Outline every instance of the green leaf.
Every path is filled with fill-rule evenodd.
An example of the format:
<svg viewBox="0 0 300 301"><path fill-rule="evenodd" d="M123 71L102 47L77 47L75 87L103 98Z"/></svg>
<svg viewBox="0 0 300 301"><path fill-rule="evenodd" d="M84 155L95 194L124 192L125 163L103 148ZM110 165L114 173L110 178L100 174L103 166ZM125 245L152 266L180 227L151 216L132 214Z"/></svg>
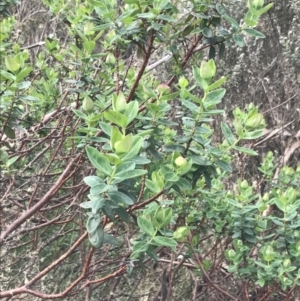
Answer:
<svg viewBox="0 0 300 301"><path fill-rule="evenodd" d="M226 13L226 10L223 4L217 3L216 6L216 8L219 14L222 15Z"/></svg>
<svg viewBox="0 0 300 301"><path fill-rule="evenodd" d="M137 9L131 9L124 12L124 13L119 16L115 22L116 22L116 25L119 21L120 22L128 17L133 14L136 10Z"/></svg>
<svg viewBox="0 0 300 301"><path fill-rule="evenodd" d="M144 214L144 216L151 215L159 208L159 205L155 202L153 202L145 206L145 208L143 212Z"/></svg>
<svg viewBox="0 0 300 301"><path fill-rule="evenodd" d="M171 172L168 172L164 174L164 178L166 182L176 182L180 179L179 178L175 173Z"/></svg>
<svg viewBox="0 0 300 301"><path fill-rule="evenodd" d="M107 153L102 155L104 156L104 157L108 159L110 164L113 165L117 165L122 163L122 160L115 154L111 154Z"/></svg>
<svg viewBox="0 0 300 301"><path fill-rule="evenodd" d="M128 121L127 119L124 115L120 113L115 111L109 110L104 112L104 117L111 122L123 128L127 128L126 127L128 123Z"/></svg>
<svg viewBox="0 0 300 301"><path fill-rule="evenodd" d="M81 208L88 209L92 208L92 203L95 201L87 201L89 202L84 202L79 205Z"/></svg>
<svg viewBox="0 0 300 301"><path fill-rule="evenodd" d="M243 205L235 200L227 198L226 201L228 203L234 206L235 207L239 208L243 208Z"/></svg>
<svg viewBox="0 0 300 301"><path fill-rule="evenodd" d="M88 120L88 116L82 112L73 108L72 107L72 111L79 117L84 120Z"/></svg>
<svg viewBox="0 0 300 301"><path fill-rule="evenodd" d="M90 192L91 194L96 195L100 194L108 190L113 186L109 185L105 184L107 183L103 183L101 184L96 185L92 187L91 186Z"/></svg>
<svg viewBox="0 0 300 301"><path fill-rule="evenodd" d="M118 112L121 113L125 111L127 106L126 100L124 95L121 91L118 95L114 94L112 104L113 110Z"/></svg>
<svg viewBox="0 0 300 301"><path fill-rule="evenodd" d="M89 116L89 120L91 123L98 122L101 118L102 120L102 114L93 114ZM101 138L99 137L93 137L96 138Z"/></svg>
<svg viewBox="0 0 300 301"><path fill-rule="evenodd" d="M94 215L89 217L87 221L86 227L88 232L91 233L95 231L98 227L100 224L101 219L100 214L96 214Z"/></svg>
<svg viewBox="0 0 300 301"><path fill-rule="evenodd" d="M130 161L126 161L128 162L125 162L117 166L116 173L124 172L125 171L134 170L136 165L135 162Z"/></svg>
<svg viewBox="0 0 300 301"><path fill-rule="evenodd" d="M240 47L244 47L244 39L241 35L237 34L235 34L234 33L233 38L236 44Z"/></svg>
<svg viewBox="0 0 300 301"><path fill-rule="evenodd" d="M155 193L159 193L161 189L160 188L158 185L149 179L146 179L146 183L145 181L146 188L147 188L151 191Z"/></svg>
<svg viewBox="0 0 300 301"><path fill-rule="evenodd" d="M7 137L11 139L15 139L15 132L11 127L6 125L4 128L4 133Z"/></svg>
<svg viewBox="0 0 300 301"><path fill-rule="evenodd" d="M73 28L74 31L76 31L77 35L81 37L80 38L83 40L81 41L87 41L87 38L84 32L82 32L76 28L79 28L77 27ZM57 44L57 42L59 41L55 40L56 44Z"/></svg>
<svg viewBox="0 0 300 301"><path fill-rule="evenodd" d="M110 124L100 121L99 124L102 130L106 135L111 136L112 130L113 127Z"/></svg>
<svg viewBox="0 0 300 301"><path fill-rule="evenodd" d="M245 24L248 26L253 27L257 26L257 19L259 18L252 19L251 18L253 18L253 17L250 12L248 12L245 17L244 20ZM249 17L250 15L250 18Z"/></svg>
<svg viewBox="0 0 300 301"><path fill-rule="evenodd" d="M147 103L146 106L149 111L154 114L160 111L161 111L161 106L158 105L154 103Z"/></svg>
<svg viewBox="0 0 300 301"><path fill-rule="evenodd" d="M86 36L91 36L95 34L95 31L93 30L94 26L95 25L91 22L86 22L83 27L83 31Z"/></svg>
<svg viewBox="0 0 300 301"><path fill-rule="evenodd" d="M152 180L160 189L161 190L163 189L164 185L164 180L163 175L161 171L153 171L151 175Z"/></svg>
<svg viewBox="0 0 300 301"><path fill-rule="evenodd" d="M106 158L102 157L98 150L90 146L86 146L86 149L87 155L90 161L94 167L103 173L109 176L112 172L112 169L110 165L108 160Z"/></svg>
<svg viewBox="0 0 300 301"><path fill-rule="evenodd" d="M165 15L159 15L158 14L157 19L166 21L170 22L174 22L177 20L169 16Z"/></svg>
<svg viewBox="0 0 300 301"><path fill-rule="evenodd" d="M244 133L241 138L241 139L246 140L250 140L260 138L263 134L263 129L259 129L261 130L256 130L249 132Z"/></svg>
<svg viewBox="0 0 300 301"><path fill-rule="evenodd" d="M119 131L118 127L114 126L112 127L111 128L111 148L114 149L115 147L116 142L118 142L122 140L123 136L121 132Z"/></svg>
<svg viewBox="0 0 300 301"><path fill-rule="evenodd" d="M177 246L177 242L173 239L161 236L155 236L152 241L152 244L154 241L155 245L160 246L164 246L174 248Z"/></svg>
<svg viewBox="0 0 300 301"><path fill-rule="evenodd" d="M132 101L127 105L126 110L124 113L127 119L127 125L131 123L133 119L135 119L138 114L139 105L137 101Z"/></svg>
<svg viewBox="0 0 300 301"><path fill-rule="evenodd" d="M155 90L150 89L145 85L144 87L143 85L143 90L147 96L152 98L156 99L157 96L155 92L153 91Z"/></svg>
<svg viewBox="0 0 300 301"><path fill-rule="evenodd" d="M90 205L92 205L91 210L92 208L92 213L95 214L99 213L100 209L102 209L105 204L106 200L98 196L91 202L94 202Z"/></svg>
<svg viewBox="0 0 300 301"><path fill-rule="evenodd" d="M18 71L20 69L20 65L16 57L8 56L6 56L5 59L5 63L8 70L12 72Z"/></svg>
<svg viewBox="0 0 300 301"><path fill-rule="evenodd" d="M128 135L121 139L123 140L118 141L114 144L114 148L116 152L116 154L128 153L131 149L132 148L132 144L133 140L132 133L131 133Z"/></svg>
<svg viewBox="0 0 300 301"><path fill-rule="evenodd" d="M205 157L203 156L196 156L194 155L190 158L192 158L192 162L195 164L199 165L200 166L208 166L212 164L212 162Z"/></svg>
<svg viewBox="0 0 300 301"><path fill-rule="evenodd" d="M257 156L258 154L257 152L251 149L243 147L235 146L233 148L240 152L253 156Z"/></svg>
<svg viewBox="0 0 300 301"><path fill-rule="evenodd" d="M145 233L152 237L153 235L154 237L155 231L151 221L141 216L139 216L137 220L138 225L141 230Z"/></svg>
<svg viewBox="0 0 300 301"><path fill-rule="evenodd" d="M221 102L222 99L226 93L226 89L222 88L215 90L208 93L207 93L206 97L204 101L204 104L205 108L209 108L214 106Z"/></svg>
<svg viewBox="0 0 300 301"><path fill-rule="evenodd" d="M28 95L20 95L19 98L20 100L33 101L38 101L41 99L39 98L34 96Z"/></svg>
<svg viewBox="0 0 300 301"><path fill-rule="evenodd" d="M9 80L14 81L16 81L16 76L11 73L4 70L0 70L0 73L1 77L2 77Z"/></svg>
<svg viewBox="0 0 300 301"><path fill-rule="evenodd" d="M99 184L105 184L105 183L100 177L94 176L88 176L83 179L86 184L91 187L93 187Z"/></svg>
<svg viewBox="0 0 300 301"><path fill-rule="evenodd" d="M132 250L133 248L133 253L143 253L147 250L149 246L146 242L142 241L138 241L140 242L134 242L133 246Z"/></svg>
<svg viewBox="0 0 300 301"><path fill-rule="evenodd" d="M214 35L212 30L210 29L212 28L206 27L205 27L202 32L205 37L210 38L214 36L212 35Z"/></svg>
<svg viewBox="0 0 300 301"><path fill-rule="evenodd" d="M147 19L153 19L157 16L153 13L141 13L136 15L138 16L136 17Z"/></svg>
<svg viewBox="0 0 300 301"><path fill-rule="evenodd" d="M171 1L167 0L154 0L153 6L155 10L156 9L160 11L164 9L169 3Z"/></svg>
<svg viewBox="0 0 300 301"><path fill-rule="evenodd" d="M113 221L117 220L115 218L115 212L114 214L113 210L107 200L106 204L107 203L102 209L103 213L112 221Z"/></svg>
<svg viewBox="0 0 300 301"><path fill-rule="evenodd" d="M174 233L173 236L174 239L180 242L182 242L186 239L190 232L190 228L186 226L180 226L182 227L178 227Z"/></svg>
<svg viewBox="0 0 300 301"><path fill-rule="evenodd" d="M154 220L155 220L159 229L166 227L170 222L172 217L172 208L165 208L159 207L156 211L154 216Z"/></svg>
<svg viewBox="0 0 300 301"><path fill-rule="evenodd" d="M200 70L200 76L206 80L209 81L215 76L216 68L216 67L215 63L213 59L209 59L208 61L204 60L201 61Z"/></svg>
<svg viewBox="0 0 300 301"><path fill-rule="evenodd" d="M102 198L98 196L95 196L93 200L86 202L81 203L80 206L82 208L87 209L91 209L91 210L93 214L97 214L102 207L103 207L105 203L105 199Z"/></svg>
<svg viewBox="0 0 300 301"><path fill-rule="evenodd" d="M103 243L105 243L110 244L117 247L121 245L121 242L118 240L113 236L109 234L105 233L104 232L104 236Z"/></svg>
<svg viewBox="0 0 300 301"><path fill-rule="evenodd" d="M134 170L124 171L116 174L115 177L116 179L125 180L132 178L138 177L143 175L147 174L147 170L139 169Z"/></svg>
<svg viewBox="0 0 300 301"><path fill-rule="evenodd" d="M186 91L181 91L182 93L181 92L181 97L185 99L188 98L189 98L195 102L201 104L202 102L202 98L199 98L195 96L191 93L189 91L185 90Z"/></svg>
<svg viewBox="0 0 300 301"><path fill-rule="evenodd" d="M5 164L8 169L11 165L17 161L19 157L17 156L15 156L11 158L5 163L7 164Z"/></svg>
<svg viewBox="0 0 300 301"><path fill-rule="evenodd" d="M180 189L185 190L191 190L192 188L192 186L190 182L183 178L181 176L178 181L177 180L176 184Z"/></svg>
<svg viewBox="0 0 300 301"><path fill-rule="evenodd" d="M245 126L247 130L260 129L265 127L265 121L263 115L263 114L252 111L248 117L245 122Z"/></svg>
<svg viewBox="0 0 300 301"><path fill-rule="evenodd" d="M99 225L97 229L94 231L95 232L89 233L89 239L91 243L95 248L99 248L103 245L104 239L104 231L101 225Z"/></svg>
<svg viewBox="0 0 300 301"><path fill-rule="evenodd" d="M236 132L239 138L241 139L244 133L243 128L243 124L242 126L241 120L240 120L236 118L233 120L233 124Z"/></svg>
<svg viewBox="0 0 300 301"><path fill-rule="evenodd" d="M91 54L94 49L96 44L95 41L89 41L87 40L83 42L83 47L88 54Z"/></svg>
<svg viewBox="0 0 300 301"><path fill-rule="evenodd" d="M178 81L179 87L183 89L185 89L189 84L188 80L183 76L181 76Z"/></svg>
<svg viewBox="0 0 300 301"><path fill-rule="evenodd" d="M178 123L168 120L164 118L159 118L157 121L157 123L161 124L168 127L174 126L178 126ZM168 146L164 147L166 149L167 147Z"/></svg>
<svg viewBox="0 0 300 301"><path fill-rule="evenodd" d="M151 258L156 261L159 261L160 259L155 252L149 251L151 250L146 250L146 254Z"/></svg>
<svg viewBox="0 0 300 301"><path fill-rule="evenodd" d="M131 220L130 216L127 212L125 208L120 207L115 209L114 210L115 215L118 215L120 219L122 219L126 224L127 222L127 224L131 222Z"/></svg>
<svg viewBox="0 0 300 301"><path fill-rule="evenodd" d="M22 81L24 82L19 82L18 85L18 89L21 90L27 89L31 86L31 82L29 81Z"/></svg>
<svg viewBox="0 0 300 301"><path fill-rule="evenodd" d="M232 26L233 27L237 29L239 29L240 26L239 25L236 21L227 15L223 15L223 18L229 22Z"/></svg>
<svg viewBox="0 0 300 301"><path fill-rule="evenodd" d="M230 164L222 160L217 160L217 162L216 162L219 167L223 170L227 172L232 172L232 168Z"/></svg>
<svg viewBox="0 0 300 301"><path fill-rule="evenodd" d="M221 129L223 134L227 141L228 141L229 145L233 145L235 143L236 139L234 135L229 127L226 123L222 122L221 123Z"/></svg>
<svg viewBox="0 0 300 301"><path fill-rule="evenodd" d="M261 15L265 13L270 9L273 7L274 3L269 3L269 4L262 8L261 10L257 11L256 12L257 15Z"/></svg>
<svg viewBox="0 0 300 301"><path fill-rule="evenodd" d="M223 84L227 79L227 77L224 77L220 78L220 79L216 81L212 84L207 87L205 91L208 92L217 88Z"/></svg>
<svg viewBox="0 0 300 301"><path fill-rule="evenodd" d="M125 205L130 205L134 204L134 201L129 197L125 194L119 191L109 191L107 194L109 198L117 203L121 203Z"/></svg>
<svg viewBox="0 0 300 301"><path fill-rule="evenodd" d="M29 75L30 73L33 69L32 67L28 67L23 69L16 75L16 80L19 82Z"/></svg>
<svg viewBox="0 0 300 301"><path fill-rule="evenodd" d="M163 94L160 98L161 101L166 101L175 99L180 93L180 91L176 92L168 94Z"/></svg>
<svg viewBox="0 0 300 301"><path fill-rule="evenodd" d="M260 38L265 38L265 35L262 33L254 29L250 28L246 29L243 30L248 34L248 35Z"/></svg>
<svg viewBox="0 0 300 301"><path fill-rule="evenodd" d="M192 70L193 76L199 86L205 91L208 86L208 84L206 80L200 76L200 68L195 66L194 65Z"/></svg>
<svg viewBox="0 0 300 301"><path fill-rule="evenodd" d="M134 157L139 153L141 148L143 144L143 138L139 136L134 136L132 142L131 149L125 154L121 156L123 161L128 160L130 160Z"/></svg>
<svg viewBox="0 0 300 301"><path fill-rule="evenodd" d="M9 158L7 153L4 149L0 148L0 162L3 162L5 164L8 162Z"/></svg>
<svg viewBox="0 0 300 301"><path fill-rule="evenodd" d="M224 55L225 51L225 43L220 43L219 45L218 43L219 51L219 56L221 59Z"/></svg>
<svg viewBox="0 0 300 301"><path fill-rule="evenodd" d="M155 29L153 30L157 31L157 37L161 39L159 40L163 40L160 38L162 36L159 34L161 30L162 27L161 23L159 23L152 21L151 24L150 28Z"/></svg>
<svg viewBox="0 0 300 301"><path fill-rule="evenodd" d="M52 38L47 38L46 41L45 45L48 50L50 51L56 49L58 45L58 41L56 40L50 39Z"/></svg>
<svg viewBox="0 0 300 301"><path fill-rule="evenodd" d="M135 156L132 158L129 159L137 164L142 165L151 163L151 160L147 159L146 157L140 156Z"/></svg>
<svg viewBox="0 0 300 301"><path fill-rule="evenodd" d="M107 24L102 24L98 26L95 26L93 29L93 30L98 31L102 31L110 28L111 26L111 24L109 23L105 23Z"/></svg>
<svg viewBox="0 0 300 301"><path fill-rule="evenodd" d="M199 107L193 103L187 100L183 99L181 99L182 104L186 107L192 112L197 112L199 111Z"/></svg>

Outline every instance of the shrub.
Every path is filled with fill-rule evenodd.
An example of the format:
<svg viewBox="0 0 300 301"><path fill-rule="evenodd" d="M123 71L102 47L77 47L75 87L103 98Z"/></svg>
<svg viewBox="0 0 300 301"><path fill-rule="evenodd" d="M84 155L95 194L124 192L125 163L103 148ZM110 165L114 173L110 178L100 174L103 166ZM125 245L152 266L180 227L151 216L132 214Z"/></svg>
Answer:
<svg viewBox="0 0 300 301"><path fill-rule="evenodd" d="M261 183L265 185L265 192L239 175L236 183L230 182L230 175L238 172L235 160L237 154L256 156L251 141L260 138L266 125L263 116L253 104L233 110L233 118L220 123L224 140L219 144L214 134L213 121L216 115L226 116L220 105L227 92L222 86L227 79L217 74L217 55L221 58L226 48L244 46L244 35L263 38L263 34L255 29L260 16L272 8L272 3L264 6L262 1L248 1L248 11L240 24L228 15L226 9L230 2L221 4L212 1L173 3L166 1L126 1L121 6L113 1L58 1L44 1L53 13L68 26L68 38L65 46L59 37L48 36L33 65L29 60L29 51L8 39L15 22L12 17L2 20L1 51L2 56L1 83L2 134L1 163L3 183L1 254L4 259L2 273L2 298L25 293L45 299L69 298L82 301L84 289L88 300L96 300L97 287L106 283L103 294L113 294L120 280L123 290L115 299L139 298L126 282L125 273L136 279L138 271L145 271L151 260L162 267L162 284L158 294L165 300L195 299L217 300L217 295L234 300L249 299L250 294L262 300L280 293L290 298L299 284L299 168L284 167L276 178L273 153L268 154L259 168ZM176 287L177 277L185 268L194 280L193 286L183 298ZM171 61L171 69L164 74L154 71L167 61ZM156 295L149 289L149 296Z"/></svg>

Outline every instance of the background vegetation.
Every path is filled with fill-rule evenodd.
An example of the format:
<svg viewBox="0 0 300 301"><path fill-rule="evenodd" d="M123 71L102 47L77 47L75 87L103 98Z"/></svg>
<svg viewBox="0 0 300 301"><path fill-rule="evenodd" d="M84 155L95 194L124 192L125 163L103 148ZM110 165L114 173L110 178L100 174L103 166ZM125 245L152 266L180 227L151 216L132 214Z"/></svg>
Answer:
<svg viewBox="0 0 300 301"><path fill-rule="evenodd" d="M117 1L56 1L2 1L0 6L1 18L1 117L1 163L1 285L0 298L12 300L296 300L299 296L300 235L299 212L300 195L299 140L299 41L297 16L300 11L300 2L276 1L272 4L261 0L247 1Z"/></svg>

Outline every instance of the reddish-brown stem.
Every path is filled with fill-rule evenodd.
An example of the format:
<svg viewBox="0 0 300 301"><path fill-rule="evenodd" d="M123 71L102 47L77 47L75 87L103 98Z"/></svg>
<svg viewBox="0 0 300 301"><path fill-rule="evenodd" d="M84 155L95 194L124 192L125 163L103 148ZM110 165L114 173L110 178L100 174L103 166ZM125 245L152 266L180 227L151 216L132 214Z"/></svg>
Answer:
<svg viewBox="0 0 300 301"><path fill-rule="evenodd" d="M130 102L134 94L136 89L138 86L140 80L144 73L152 53L153 45L155 37L154 32L152 32L152 34L149 40L148 50L147 51L144 55L144 58L142 66L139 71L136 78L134 83L127 97L126 101L127 103Z"/></svg>
<svg viewBox="0 0 300 301"><path fill-rule="evenodd" d="M39 210L43 205L49 201L54 194L61 186L69 175L73 167L74 163L76 163L80 160L81 156L81 154L77 154L76 156L68 165L57 181L52 187L44 196L40 201L30 208L23 214L11 224L10 224L6 230L1 233L0 240L0 246L2 245L6 237L23 223L27 220Z"/></svg>

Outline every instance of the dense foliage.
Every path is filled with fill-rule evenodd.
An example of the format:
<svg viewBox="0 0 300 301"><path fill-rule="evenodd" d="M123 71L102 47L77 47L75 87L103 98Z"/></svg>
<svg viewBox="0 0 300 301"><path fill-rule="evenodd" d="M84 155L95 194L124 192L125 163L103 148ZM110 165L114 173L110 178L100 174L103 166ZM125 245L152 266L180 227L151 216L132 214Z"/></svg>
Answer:
<svg viewBox="0 0 300 301"><path fill-rule="evenodd" d="M227 9L233 1L150 1L128 0L121 3L107 0L72 1L43 1L60 21L67 37L49 36L44 41L28 47L16 41L13 32L16 20L6 16L1 22L1 117L1 239L1 299L25 294L45 299L85 300L139 300L143 297L162 300L270 300L277 295L288 300L294 296L300 283L300 225L299 218L300 192L300 168L287 167L277 168L273 153L269 152L257 170L257 181L252 183L245 179L237 164L246 157L257 155L253 140L260 138L266 126L265 118L251 102L244 108L236 108L231 114L222 110L222 101L227 95L223 86L227 79L217 73L217 61L234 45L243 48L245 37L264 38L264 34L255 29L261 16L271 8L272 4L265 5L263 0L249 0L243 20L237 21L230 16ZM214 121L217 116L226 117L221 124L222 143L215 136ZM166 62L172 67L163 75L155 70ZM40 47L38 54L32 58L30 51L32 47ZM149 271L154 266L157 271L153 276Z"/></svg>

